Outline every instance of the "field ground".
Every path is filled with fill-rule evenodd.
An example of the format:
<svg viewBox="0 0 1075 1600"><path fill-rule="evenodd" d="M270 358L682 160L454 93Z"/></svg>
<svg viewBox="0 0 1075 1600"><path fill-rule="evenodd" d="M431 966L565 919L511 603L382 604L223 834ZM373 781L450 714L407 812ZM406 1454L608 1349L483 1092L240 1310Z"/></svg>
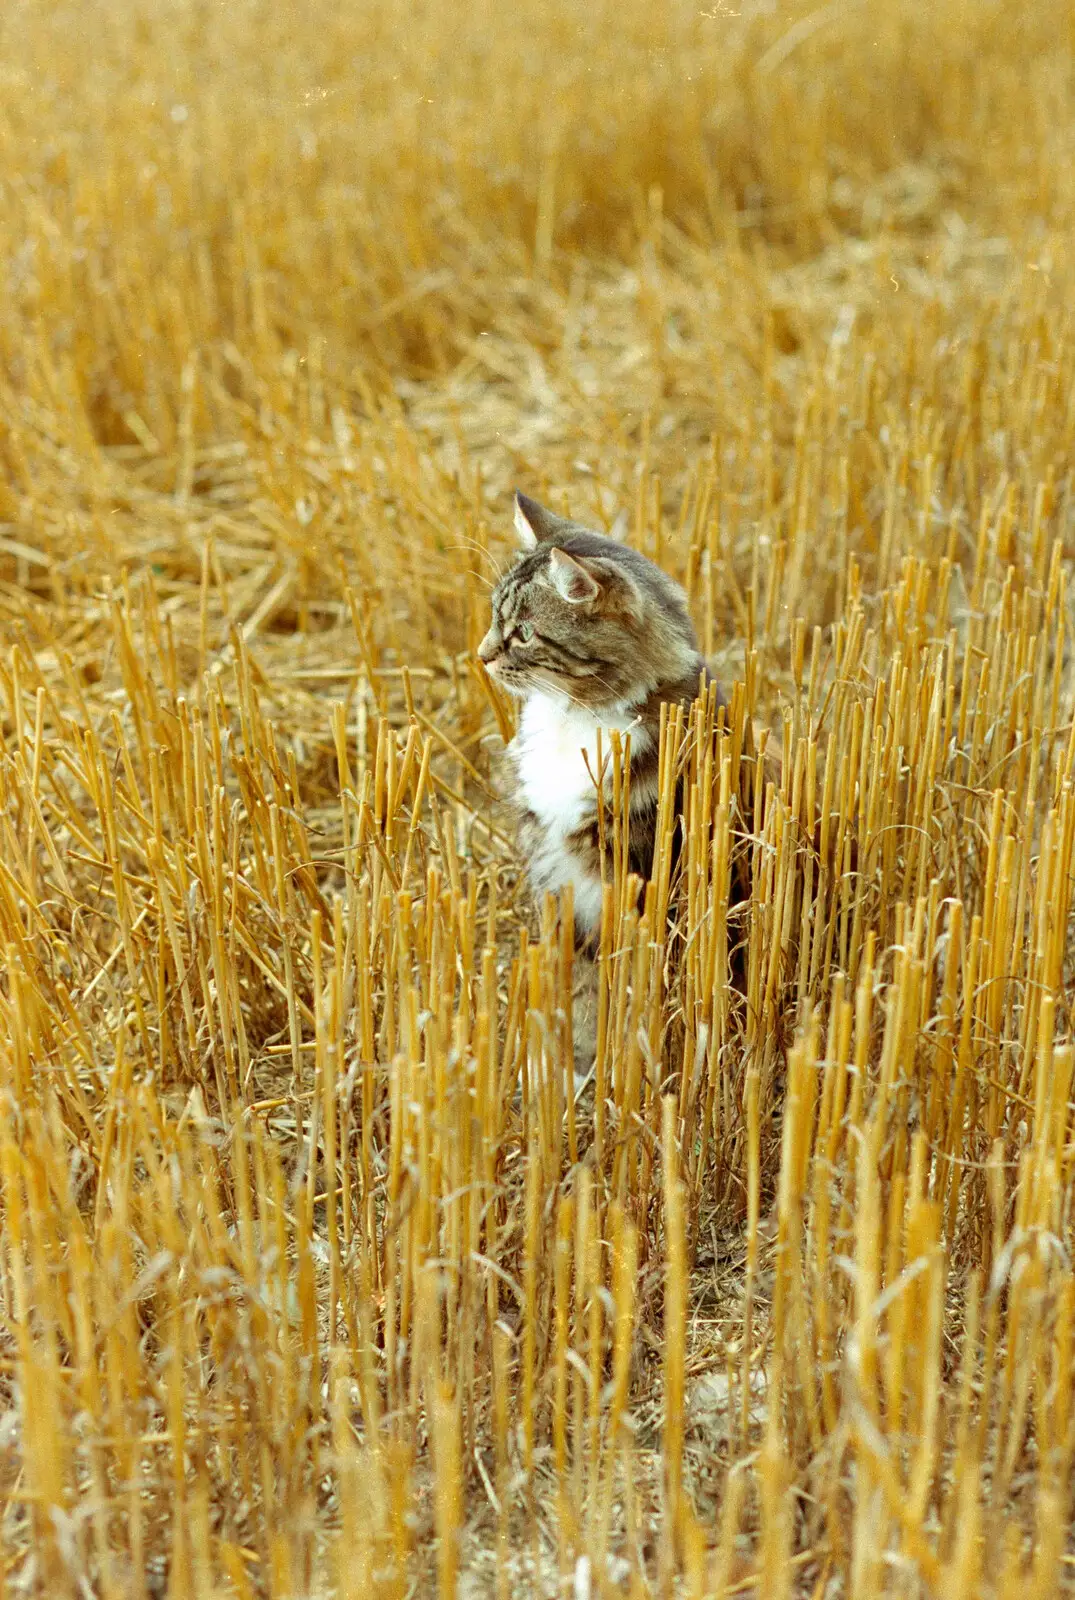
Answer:
<svg viewBox="0 0 1075 1600"><path fill-rule="evenodd" d="M1075 728L1070 563L1075 545L1075 7L1070 0L864 0L825 4L624 0L270 5L266 0L6 0L0 34L0 1594L67 1597L657 1595L1044 1597L1075 1589L1072 941ZM719 727L703 707L667 729L664 774L685 784L683 872L661 855L640 914L610 881L596 1094L565 1100L571 957L551 912L531 913L495 768L512 716L474 662L494 574L509 556L512 484L605 528L626 508L634 541L682 580L732 708ZM754 784L749 729L767 742L774 782Z"/></svg>

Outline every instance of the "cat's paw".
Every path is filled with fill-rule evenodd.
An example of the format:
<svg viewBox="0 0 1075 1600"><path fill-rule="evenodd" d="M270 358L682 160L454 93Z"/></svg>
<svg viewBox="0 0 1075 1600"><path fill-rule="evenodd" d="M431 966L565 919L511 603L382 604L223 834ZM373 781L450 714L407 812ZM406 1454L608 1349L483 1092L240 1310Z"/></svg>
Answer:
<svg viewBox="0 0 1075 1600"><path fill-rule="evenodd" d="M583 1097L594 1082L595 1074L595 1063L592 1059L587 1066L577 1061L575 1067L573 1075L575 1099L579 1100Z"/></svg>
<svg viewBox="0 0 1075 1600"><path fill-rule="evenodd" d="M583 1070L578 1067L574 1070L574 1098L579 1099L588 1089L593 1080L593 1062L590 1062L590 1066Z"/></svg>

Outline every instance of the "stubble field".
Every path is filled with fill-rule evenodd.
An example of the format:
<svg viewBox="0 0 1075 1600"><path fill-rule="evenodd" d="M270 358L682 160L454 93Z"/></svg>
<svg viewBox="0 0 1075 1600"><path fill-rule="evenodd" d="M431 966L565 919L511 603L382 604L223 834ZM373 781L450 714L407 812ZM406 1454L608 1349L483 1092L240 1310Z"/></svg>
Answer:
<svg viewBox="0 0 1075 1600"><path fill-rule="evenodd" d="M1075 1436L1075 1113L1069 1001L1075 801L1071 594L1075 412L1075 9L1069 0L864 0L824 5L624 1L270 6L266 0L7 0L0 39L0 1595L366 1597L566 1595L1047 1597L1075 1587L1071 1478ZM612 803L596 1092L569 1097L571 952L554 914L531 911L497 767L514 715L475 662L494 576L510 557L513 484L600 528L627 511L631 540L681 580L731 707L718 726L704 704L665 730L663 841L682 825L681 868L663 847L637 910Z"/></svg>

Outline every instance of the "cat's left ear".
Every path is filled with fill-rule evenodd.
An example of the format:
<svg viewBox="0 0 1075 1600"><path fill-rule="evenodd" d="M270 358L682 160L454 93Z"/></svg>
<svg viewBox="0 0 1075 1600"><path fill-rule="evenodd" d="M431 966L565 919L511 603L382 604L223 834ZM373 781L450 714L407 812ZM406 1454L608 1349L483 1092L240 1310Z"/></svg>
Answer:
<svg viewBox="0 0 1075 1600"><path fill-rule="evenodd" d="M562 598L574 604L591 603L600 593L600 585L587 568L566 552L555 547L549 554L549 573L552 584Z"/></svg>
<svg viewBox="0 0 1075 1600"><path fill-rule="evenodd" d="M534 549L539 543L552 543L569 525L566 521L517 489L514 498L514 523L520 542L524 549Z"/></svg>

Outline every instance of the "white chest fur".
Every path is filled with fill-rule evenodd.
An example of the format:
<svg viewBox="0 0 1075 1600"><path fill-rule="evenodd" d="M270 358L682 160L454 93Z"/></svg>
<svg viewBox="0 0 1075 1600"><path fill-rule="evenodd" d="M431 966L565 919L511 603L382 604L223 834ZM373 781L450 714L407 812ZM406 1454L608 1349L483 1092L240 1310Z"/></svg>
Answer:
<svg viewBox="0 0 1075 1600"><path fill-rule="evenodd" d="M523 704L515 747L515 762L524 804L550 831L564 836L579 826L596 803L595 780L598 775L598 730L601 730L601 754L607 776L610 770L611 730L630 733L635 750L644 736L635 712L612 707L595 714L542 694L533 694Z"/></svg>
<svg viewBox="0 0 1075 1600"><path fill-rule="evenodd" d="M601 762L604 767L606 792L610 785L611 730L630 731L634 750L648 737L632 711L611 707L596 715L544 694L535 694L524 701L513 751L522 805L537 818L543 831L530 845L529 872L534 890L558 892L569 884L573 887L575 923L591 932L599 927L602 903L602 879L567 844L568 837L595 813L596 783L600 773L597 751L599 727L601 731Z"/></svg>

